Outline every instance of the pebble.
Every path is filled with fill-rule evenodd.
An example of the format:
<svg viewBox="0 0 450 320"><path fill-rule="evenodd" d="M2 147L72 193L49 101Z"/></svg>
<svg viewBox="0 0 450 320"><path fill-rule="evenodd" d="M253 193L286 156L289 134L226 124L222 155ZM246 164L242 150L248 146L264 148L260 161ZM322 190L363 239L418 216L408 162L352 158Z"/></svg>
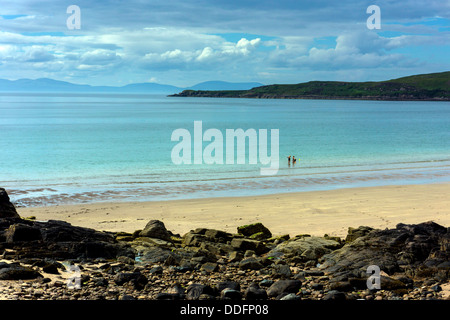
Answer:
<svg viewBox="0 0 450 320"><path fill-rule="evenodd" d="M206 256L196 256L201 263L191 264L192 259L185 259L186 265L174 259L171 263L155 262L146 265L138 261L133 264L129 259L121 258L119 262L111 260L100 259L94 263L86 262L79 263L82 274L82 289L68 290L66 280L62 275L52 275L51 279L21 280L10 282L0 282L0 289L4 298L17 300L34 300L38 299L53 300L150 300L160 296L177 295L176 298L185 298L187 288L192 285L204 285L215 289L199 294L198 299L246 299L247 295L252 298L291 300L306 299L311 300L334 299L393 300L424 300L441 298L443 287L449 282L432 280L412 282L408 288L399 292L384 290L372 291L365 289L356 290L352 287L344 292L331 290L330 283L337 283L332 274L325 274L312 263L284 261L280 258L263 260L263 254L259 255L252 251L246 251L245 256L261 263L261 267L256 270L248 269L243 270L238 266L241 260L232 262L225 256L213 256L205 262ZM139 272L149 280L144 288L136 287L132 280L119 286L114 280L117 273ZM267 295L270 288L276 281L296 280L300 284L295 292L283 292L272 295ZM239 286L222 289L218 284L235 281ZM240 259L245 258L243 253ZM189 268L180 270L186 266Z"/></svg>

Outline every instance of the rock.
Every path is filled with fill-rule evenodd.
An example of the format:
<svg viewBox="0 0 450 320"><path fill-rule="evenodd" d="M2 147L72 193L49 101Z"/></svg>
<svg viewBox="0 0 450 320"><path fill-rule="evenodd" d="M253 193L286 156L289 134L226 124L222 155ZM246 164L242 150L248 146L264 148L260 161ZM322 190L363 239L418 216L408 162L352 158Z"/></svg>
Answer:
<svg viewBox="0 0 450 320"><path fill-rule="evenodd" d="M302 284L301 281L297 280L278 280L271 285L267 291L268 296L271 297L276 297L284 293L297 293L300 289Z"/></svg>
<svg viewBox="0 0 450 320"><path fill-rule="evenodd" d="M269 252L266 254L269 256L276 256L280 252L288 256L297 256L301 257L303 261L312 260L316 260L326 254L333 252L331 251L341 247L341 244L337 241L326 239L319 237L302 237L298 239L289 240L281 243Z"/></svg>
<svg viewBox="0 0 450 320"><path fill-rule="evenodd" d="M133 246L140 245L147 245L156 246L162 248L166 248L170 249L174 246L172 242L156 238L146 237L138 237L133 240L132 244Z"/></svg>
<svg viewBox="0 0 450 320"><path fill-rule="evenodd" d="M4 188L0 188L0 218L20 218L20 217L16 210L14 206L10 201L10 199L5 189Z"/></svg>
<svg viewBox="0 0 450 320"><path fill-rule="evenodd" d="M45 222L25 220L14 218L4 218L0 220L0 232L4 237L4 243L0 242L0 252L6 249L15 251L15 256L21 259L26 258L49 258L55 260L77 259L81 258L94 259L99 257L110 258L115 258L119 256L127 256L134 258L135 254L134 250L127 244L122 242L120 243L115 240L112 234L87 228L77 227L63 221L51 220Z"/></svg>
<svg viewBox="0 0 450 320"><path fill-rule="evenodd" d="M103 277L94 277L96 278L92 278L91 281L94 285L96 287L104 287L108 286L108 280Z"/></svg>
<svg viewBox="0 0 450 320"><path fill-rule="evenodd" d="M256 252L253 250L246 250L244 253L244 258L253 257L251 256L256 256Z"/></svg>
<svg viewBox="0 0 450 320"><path fill-rule="evenodd" d="M118 241L132 241L137 237L133 235L133 234L125 232L118 232L117 234L116 232L115 239Z"/></svg>
<svg viewBox="0 0 450 320"><path fill-rule="evenodd" d="M189 285L186 291L186 299L189 300L199 300L202 295L214 296L214 291L210 286L196 283L194 284Z"/></svg>
<svg viewBox="0 0 450 320"><path fill-rule="evenodd" d="M269 279L266 279L262 280L259 284L260 286L265 287L269 287L276 281Z"/></svg>
<svg viewBox="0 0 450 320"><path fill-rule="evenodd" d="M292 274L290 267L288 265L280 264L274 264L272 268L272 274L274 277L289 278L293 275Z"/></svg>
<svg viewBox="0 0 450 320"><path fill-rule="evenodd" d="M142 237L146 237L159 239L164 240L170 242L171 240L171 235L167 230L165 227L164 223L158 220L152 220L147 223L147 224L144 229L138 234Z"/></svg>
<svg viewBox="0 0 450 320"><path fill-rule="evenodd" d="M169 288L167 292L161 292L157 294L156 299L159 300L180 300L185 298L184 290L178 283L173 286L174 287Z"/></svg>
<svg viewBox="0 0 450 320"><path fill-rule="evenodd" d="M258 270L263 268L264 267L262 263L257 259L254 257L249 257L244 259L239 262L239 268L243 270L248 270L246 269L254 270Z"/></svg>
<svg viewBox="0 0 450 320"><path fill-rule="evenodd" d="M226 288L221 291L220 298L223 300L241 300L242 298L241 293L239 290L229 289L231 288Z"/></svg>
<svg viewBox="0 0 450 320"><path fill-rule="evenodd" d="M265 300L268 298L266 290L262 289L258 284L253 282L253 283L250 284L244 293L244 298L247 300Z"/></svg>
<svg viewBox="0 0 450 320"><path fill-rule="evenodd" d="M217 284L216 287L215 287L218 292L222 292L225 289L231 289L235 290L240 291L240 285L238 282L234 281L222 281Z"/></svg>
<svg viewBox="0 0 450 320"><path fill-rule="evenodd" d="M264 240L269 238L268 235L263 232L260 232L253 234L250 236L249 235L249 239L256 240Z"/></svg>
<svg viewBox="0 0 450 320"><path fill-rule="evenodd" d="M290 300L301 300L300 296L298 296L294 293L291 293L287 294L280 298L279 300L287 301Z"/></svg>
<svg viewBox="0 0 450 320"><path fill-rule="evenodd" d="M182 237L182 243L181 241L182 246L200 246L205 240L206 242L206 236L203 234L196 233L193 231L191 231L187 233Z"/></svg>
<svg viewBox="0 0 450 320"><path fill-rule="evenodd" d="M162 248L154 246L138 246L134 247L138 253L140 262L144 264L149 264L151 265L159 263L163 263L166 265L177 265L179 260L180 262L182 258L191 257L188 255L184 256L184 255L176 250L166 248Z"/></svg>
<svg viewBox="0 0 450 320"><path fill-rule="evenodd" d="M448 229L446 234L441 235L438 241L439 248L434 248L425 261L424 260L424 265L428 267L435 267L445 269L450 269L450 232Z"/></svg>
<svg viewBox="0 0 450 320"><path fill-rule="evenodd" d="M123 256L119 256L117 259L118 262L121 262L129 265L133 265L135 264L135 260L129 257Z"/></svg>
<svg viewBox="0 0 450 320"><path fill-rule="evenodd" d="M312 284L311 285L311 289L314 290L318 291L323 290L324 287L323 284L319 283L314 283Z"/></svg>
<svg viewBox="0 0 450 320"><path fill-rule="evenodd" d="M352 287L358 290L367 289L367 278L356 278L350 277L349 279L348 277L348 282L351 286ZM344 291L346 290L342 290L340 291ZM340 289L335 289L338 290Z"/></svg>
<svg viewBox="0 0 450 320"><path fill-rule="evenodd" d="M347 281L335 281L337 282L332 282L330 285L330 289L332 290L344 292L352 291L353 290L353 286Z"/></svg>
<svg viewBox="0 0 450 320"><path fill-rule="evenodd" d="M243 255L241 252L237 251L233 251L229 253L228 258L229 262L237 262L242 260L244 256Z"/></svg>
<svg viewBox="0 0 450 320"><path fill-rule="evenodd" d="M121 272L123 273L118 273L114 278L114 282L118 285L122 286L126 283L130 282L134 285L135 289L139 290L143 289L148 282L148 279L143 275L139 272Z"/></svg>
<svg viewBox="0 0 450 320"><path fill-rule="evenodd" d="M324 234L323 238L329 240L333 240L339 243L342 243L342 239L340 237L334 236L329 236L328 234Z"/></svg>
<svg viewBox="0 0 450 320"><path fill-rule="evenodd" d="M317 277L320 276L324 276L324 272L319 270L306 270L305 273L306 274L309 276Z"/></svg>
<svg viewBox="0 0 450 320"><path fill-rule="evenodd" d="M214 255L226 255L233 251L234 250L232 246L224 243L204 241L200 244L200 248L203 250L208 252Z"/></svg>
<svg viewBox="0 0 450 320"><path fill-rule="evenodd" d="M346 296L345 293L337 291L338 290L330 290L323 298L323 300L337 300L341 301L342 300L346 300Z"/></svg>
<svg viewBox="0 0 450 320"><path fill-rule="evenodd" d="M233 238L231 242L231 246L236 249L240 251L252 250L256 252L257 254L261 254L267 252L267 249L265 245L261 242L256 240L252 240L240 238Z"/></svg>
<svg viewBox="0 0 450 320"><path fill-rule="evenodd" d="M179 295L181 294L175 293L161 292L157 294L156 299L157 300L178 300L182 299L182 296Z"/></svg>
<svg viewBox="0 0 450 320"><path fill-rule="evenodd" d="M124 295L120 295L118 299L119 300L136 300L133 296L126 294L122 294Z"/></svg>
<svg viewBox="0 0 450 320"><path fill-rule="evenodd" d="M7 243L11 243L19 241L38 241L42 240L42 235L39 229L35 227L24 224L15 224L11 225L5 233Z"/></svg>
<svg viewBox="0 0 450 320"><path fill-rule="evenodd" d="M433 292L438 292L442 291L442 287L439 285L435 285L431 287L431 290L435 291Z"/></svg>
<svg viewBox="0 0 450 320"><path fill-rule="evenodd" d="M408 288L412 288L414 284L414 281L410 278L406 276L403 275L397 276L394 278L404 283Z"/></svg>
<svg viewBox="0 0 450 320"><path fill-rule="evenodd" d="M210 262L206 262L201 266L201 270L203 270L207 272L208 273L212 273L217 271L218 269L218 264L216 263Z"/></svg>
<svg viewBox="0 0 450 320"><path fill-rule="evenodd" d="M42 278L42 275L38 272L28 267L24 267L17 264L3 264L0 269L0 280L24 280L31 279Z"/></svg>
<svg viewBox="0 0 450 320"><path fill-rule="evenodd" d="M349 227L348 230L347 235L345 241L346 243L350 243L357 239L358 238L364 236L374 229L373 228L366 226L361 226L357 228Z"/></svg>
<svg viewBox="0 0 450 320"><path fill-rule="evenodd" d="M412 225L398 224L395 229L373 230L363 236L359 237L341 248L323 256L320 269L328 273L352 276L359 276L366 271L368 266L373 265L377 265L380 269L388 274L393 274L402 270L399 265L407 266L412 265L416 270L418 265L424 264L433 253L440 248L439 240L447 236L447 229L432 222L427 222L416 225Z"/></svg>
<svg viewBox="0 0 450 320"><path fill-rule="evenodd" d="M151 268L149 272L150 274L154 274L159 275L163 274L163 268L161 266L157 266L152 268Z"/></svg>
<svg viewBox="0 0 450 320"><path fill-rule="evenodd" d="M399 280L389 277L385 276L381 276L380 281L381 279L380 286L382 290L393 290L406 288L407 286L405 283Z"/></svg>
<svg viewBox="0 0 450 320"><path fill-rule="evenodd" d="M172 287L169 288L167 292L169 293L173 293L178 294L181 296L183 296L185 294L185 290L183 288L179 283L175 283Z"/></svg>
<svg viewBox="0 0 450 320"><path fill-rule="evenodd" d="M49 273L52 274L59 274L59 269L63 267L60 263L55 261L56 262L47 262L42 268L43 272Z"/></svg>
<svg viewBox="0 0 450 320"><path fill-rule="evenodd" d="M262 223L254 223L256 224L251 224L238 227L237 230L238 233L243 235L247 237L252 237L256 240L260 240L267 239L272 237L270 230L265 227Z"/></svg>
<svg viewBox="0 0 450 320"><path fill-rule="evenodd" d="M204 234L205 238L210 241L215 242L220 242L225 243L230 240L231 240L232 236L231 234L223 231L212 229L207 229Z"/></svg>

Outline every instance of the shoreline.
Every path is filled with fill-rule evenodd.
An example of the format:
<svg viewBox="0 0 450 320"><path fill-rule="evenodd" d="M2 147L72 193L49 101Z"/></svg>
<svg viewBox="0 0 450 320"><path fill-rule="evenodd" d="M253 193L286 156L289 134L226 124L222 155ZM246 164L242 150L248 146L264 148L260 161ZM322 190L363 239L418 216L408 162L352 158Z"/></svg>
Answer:
<svg viewBox="0 0 450 320"><path fill-rule="evenodd" d="M196 199L168 200L164 201L104 202L70 205L60 205L41 207L18 207L17 211L22 218L35 216L37 220L64 220L74 225L100 230L116 232L133 232L144 228L148 221L154 219L163 221L168 230L181 235L200 227L215 229L235 233L238 226L259 222L263 223L276 235L288 234L292 237L298 234L309 234L315 236L329 235L343 237L347 234L348 227L368 226L380 229L395 227L396 223L420 223L426 221L433 221L442 225L450 225L450 183L431 183L433 184L397 185L337 189L322 191L310 191L253 196L231 197L220 197Z"/></svg>
<svg viewBox="0 0 450 320"><path fill-rule="evenodd" d="M167 95L167 97L184 98L211 98L234 99L263 99L270 100L274 99L285 100L343 100L374 101L388 101L411 102L422 102L426 101L433 102L449 102L450 99L440 98L419 99L397 98L370 97L370 96L365 97L335 96L263 96L223 96L212 94L185 94L181 93L178 93Z"/></svg>

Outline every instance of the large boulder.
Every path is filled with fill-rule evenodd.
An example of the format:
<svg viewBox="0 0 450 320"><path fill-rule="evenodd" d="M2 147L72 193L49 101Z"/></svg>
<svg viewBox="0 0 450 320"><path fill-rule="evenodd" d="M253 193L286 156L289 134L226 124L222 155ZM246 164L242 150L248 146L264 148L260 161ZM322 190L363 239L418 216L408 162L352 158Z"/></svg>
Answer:
<svg viewBox="0 0 450 320"><path fill-rule="evenodd" d="M348 228L348 232L345 241L346 243L350 243L357 239L358 238L363 236L367 234L371 231L373 230L373 228L366 226L361 226L357 228L350 227Z"/></svg>
<svg viewBox="0 0 450 320"><path fill-rule="evenodd" d="M9 263L0 262L0 280L22 280L35 279L43 276L33 269L29 267L25 267L17 263L13 263L7 264Z"/></svg>
<svg viewBox="0 0 450 320"><path fill-rule="evenodd" d="M251 250L256 252L257 254L261 254L267 252L268 250L264 243L260 241L247 239L243 238L233 238L230 244L235 249L241 251Z"/></svg>
<svg viewBox="0 0 450 320"><path fill-rule="evenodd" d="M115 258L121 256L126 256L135 259L135 252L128 244L116 241L112 233L97 231L93 229L74 226L64 221L50 220L45 222L24 220L17 218L4 218L0 220L0 250L9 249L14 253L14 257L21 258L48 258L55 259L101 258Z"/></svg>
<svg viewBox="0 0 450 320"><path fill-rule="evenodd" d="M316 260L328 253L331 253L332 251L341 247L340 243L334 240L327 239L320 237L300 237L302 238L285 241L279 244L266 255L269 256L279 256L283 254L289 257L299 257L303 260Z"/></svg>
<svg viewBox="0 0 450 320"><path fill-rule="evenodd" d="M377 265L380 269L388 274L392 274L409 268L413 271L419 267L427 263L436 267L440 266L448 269L448 252L448 248L445 243L448 236L448 229L433 222L427 222L415 225L398 224L395 229L373 230L363 236L357 238L341 248L323 256L321 260L322 263L320 267L324 272L339 276L342 281L350 277L359 277L366 276L366 271L369 265Z"/></svg>
<svg viewBox="0 0 450 320"><path fill-rule="evenodd" d="M14 206L10 201L10 199L5 189L4 188L0 188L0 218L20 218L20 217L16 210Z"/></svg>
<svg viewBox="0 0 450 320"><path fill-rule="evenodd" d="M42 240L42 235L40 229L36 227L30 226L25 224L17 223L19 224L14 224L9 227L5 232L6 242L11 243L19 241L37 241Z"/></svg>
<svg viewBox="0 0 450 320"><path fill-rule="evenodd" d="M252 239L259 240L267 239L273 236L269 229L265 227L262 223L256 223L252 224L241 226L237 228L237 232L247 237L254 238Z"/></svg>
<svg viewBox="0 0 450 320"><path fill-rule="evenodd" d="M142 237L146 237L159 239L167 241L171 241L171 235L166 228L163 222L162 222L158 220L152 220L147 223L147 224L144 229L138 234Z"/></svg>

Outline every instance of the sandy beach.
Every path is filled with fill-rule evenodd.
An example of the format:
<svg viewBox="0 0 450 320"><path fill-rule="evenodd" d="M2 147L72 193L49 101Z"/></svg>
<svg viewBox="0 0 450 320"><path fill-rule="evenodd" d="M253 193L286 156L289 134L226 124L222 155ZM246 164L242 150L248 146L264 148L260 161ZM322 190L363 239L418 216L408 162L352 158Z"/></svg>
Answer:
<svg viewBox="0 0 450 320"><path fill-rule="evenodd" d="M274 235L288 234L292 237L298 234L308 234L322 236L326 233L332 236L346 237L348 227L357 227L363 225L384 229L394 227L398 223L419 223L431 220L444 226L450 226L450 183L434 184L386 186L332 190L245 197L234 197L167 201L100 203L24 208L17 208L18 213L23 217L35 216L37 220L46 220L53 219L66 221L74 225L93 228L99 230L132 232L143 228L149 220L155 219L163 221L169 231L182 235L190 230L200 227L212 228L235 233L238 226L251 223L260 222L269 228Z"/></svg>

